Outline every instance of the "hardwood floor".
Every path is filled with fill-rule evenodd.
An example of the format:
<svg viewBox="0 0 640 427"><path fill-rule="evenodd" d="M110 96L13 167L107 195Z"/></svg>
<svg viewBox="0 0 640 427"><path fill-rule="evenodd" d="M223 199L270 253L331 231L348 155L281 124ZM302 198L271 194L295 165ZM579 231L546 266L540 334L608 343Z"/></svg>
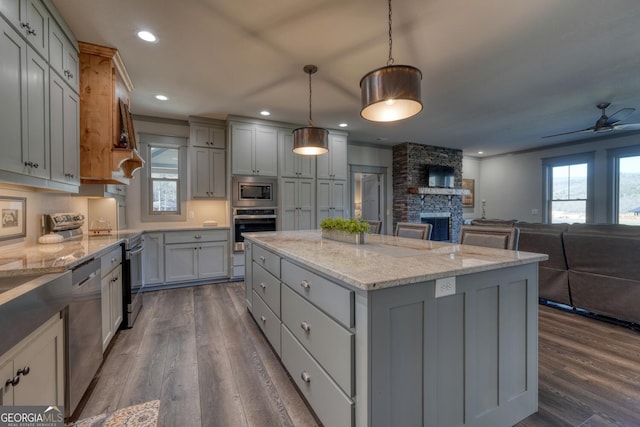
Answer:
<svg viewBox="0 0 640 427"><path fill-rule="evenodd" d="M244 302L244 284L236 282L145 293L143 311L132 329L119 332L99 373L79 418L83 418L154 399L160 399L159 427L188 426L315 426L319 424L302 399L246 309ZM640 332L540 305L539 360L539 411L520 423L518 427L543 426L640 426Z"/></svg>

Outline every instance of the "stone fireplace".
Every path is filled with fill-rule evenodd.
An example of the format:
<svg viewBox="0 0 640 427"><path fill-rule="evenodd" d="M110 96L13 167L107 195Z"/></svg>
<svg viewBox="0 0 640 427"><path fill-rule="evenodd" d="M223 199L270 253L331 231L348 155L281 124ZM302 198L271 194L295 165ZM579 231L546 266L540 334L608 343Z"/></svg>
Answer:
<svg viewBox="0 0 640 427"><path fill-rule="evenodd" d="M423 218L435 218L427 220L437 222L438 228L443 226L443 218L447 219L448 224L448 240L457 243L460 229L463 223L463 215L461 191L462 183L462 150L410 143L403 143L393 147L393 213L394 229L397 222L422 222ZM428 165L452 166L455 172L454 188L427 188L427 181L426 170ZM438 231L438 240L444 234Z"/></svg>

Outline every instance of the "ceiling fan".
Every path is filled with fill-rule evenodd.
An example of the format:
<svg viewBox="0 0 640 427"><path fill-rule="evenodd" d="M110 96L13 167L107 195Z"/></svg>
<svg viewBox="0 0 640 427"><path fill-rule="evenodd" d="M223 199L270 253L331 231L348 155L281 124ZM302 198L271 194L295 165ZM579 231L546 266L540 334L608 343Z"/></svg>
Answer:
<svg viewBox="0 0 640 427"><path fill-rule="evenodd" d="M600 117L593 126L584 129L551 135L541 137L544 138L548 138L572 134L593 132L598 133L608 132L616 130L640 130L640 123L617 124L631 115L635 110L635 108L624 108L619 110L610 116L607 116L605 110L610 106L610 102L601 102L596 105L597 108L601 110L602 113Z"/></svg>

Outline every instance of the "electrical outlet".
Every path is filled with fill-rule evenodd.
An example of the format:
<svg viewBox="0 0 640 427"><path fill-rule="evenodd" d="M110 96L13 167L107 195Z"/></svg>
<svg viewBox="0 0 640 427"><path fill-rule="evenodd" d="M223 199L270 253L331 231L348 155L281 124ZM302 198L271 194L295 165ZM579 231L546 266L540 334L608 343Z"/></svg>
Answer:
<svg viewBox="0 0 640 427"><path fill-rule="evenodd" d="M435 298L438 298L446 296L456 294L456 286L455 277L448 277L446 278L436 279L435 288Z"/></svg>
<svg viewBox="0 0 640 427"><path fill-rule="evenodd" d="M531 214L534 215L538 215L539 211L537 208L533 208L532 210L531 208Z"/></svg>
<svg viewBox="0 0 640 427"><path fill-rule="evenodd" d="M195 214L194 211L189 211L188 214L189 219L193 219L195 218Z"/></svg>

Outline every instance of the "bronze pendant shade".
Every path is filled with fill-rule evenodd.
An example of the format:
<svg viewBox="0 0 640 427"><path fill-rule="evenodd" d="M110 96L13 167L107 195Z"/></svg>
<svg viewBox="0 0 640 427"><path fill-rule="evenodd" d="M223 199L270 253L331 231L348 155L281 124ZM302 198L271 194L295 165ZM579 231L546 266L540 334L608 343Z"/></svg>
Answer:
<svg viewBox="0 0 640 427"><path fill-rule="evenodd" d="M392 11L391 0L388 0L388 19L389 51L387 65L370 72L363 77L360 82L362 106L361 115L364 119L377 122L390 122L405 119L420 113L423 108L421 100L421 87L422 73L418 68L406 65L394 65L394 60L392 54Z"/></svg>
<svg viewBox="0 0 640 427"><path fill-rule="evenodd" d="M323 154L328 152L328 138L329 132L323 128L314 127L312 123L311 104L311 75L317 72L317 66L313 65L306 65L303 69L309 76L309 123L307 127L298 128L293 131L294 142L293 143L293 152L302 155L316 155Z"/></svg>
<svg viewBox="0 0 640 427"><path fill-rule="evenodd" d="M422 74L420 70L414 67L405 65L390 65L372 71L363 77L360 82L362 105L361 115L364 119L377 122L389 122L404 119L420 113L423 108L421 101L421 86Z"/></svg>

